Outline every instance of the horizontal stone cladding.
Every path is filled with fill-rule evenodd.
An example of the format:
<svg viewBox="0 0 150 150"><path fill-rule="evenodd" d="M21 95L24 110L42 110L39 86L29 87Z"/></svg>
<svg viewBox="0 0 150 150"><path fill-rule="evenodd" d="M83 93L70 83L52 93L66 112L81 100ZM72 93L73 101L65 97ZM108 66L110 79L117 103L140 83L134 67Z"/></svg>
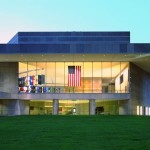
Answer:
<svg viewBox="0 0 150 150"><path fill-rule="evenodd" d="M132 63L130 63L130 86L131 102L131 113L135 115L136 115L137 111L136 113L137 106L139 106L139 105L144 107L145 106L150 106L150 102L149 100L150 94L149 90L150 92L150 73L148 73L134 64Z"/></svg>

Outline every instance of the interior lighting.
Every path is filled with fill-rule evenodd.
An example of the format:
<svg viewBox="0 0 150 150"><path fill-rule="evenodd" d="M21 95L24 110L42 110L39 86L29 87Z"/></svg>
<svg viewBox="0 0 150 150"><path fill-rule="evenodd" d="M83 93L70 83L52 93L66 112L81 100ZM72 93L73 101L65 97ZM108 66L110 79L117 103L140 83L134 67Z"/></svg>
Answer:
<svg viewBox="0 0 150 150"><path fill-rule="evenodd" d="M150 115L150 108L149 106L148 115Z"/></svg>
<svg viewBox="0 0 150 150"><path fill-rule="evenodd" d="M140 115L139 110L139 106L137 106L137 115Z"/></svg>
<svg viewBox="0 0 150 150"><path fill-rule="evenodd" d="M140 115L143 115L143 109L141 105L140 108Z"/></svg>
<svg viewBox="0 0 150 150"><path fill-rule="evenodd" d="M147 115L149 115L149 108L147 106L145 109L146 112L144 113Z"/></svg>

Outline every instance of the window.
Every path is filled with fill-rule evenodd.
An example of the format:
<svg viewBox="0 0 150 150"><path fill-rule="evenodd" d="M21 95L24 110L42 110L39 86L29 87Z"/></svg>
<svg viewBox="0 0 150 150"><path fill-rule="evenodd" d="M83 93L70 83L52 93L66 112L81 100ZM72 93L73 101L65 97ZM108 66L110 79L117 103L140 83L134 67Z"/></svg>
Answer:
<svg viewBox="0 0 150 150"><path fill-rule="evenodd" d="M120 77L120 84L124 83L123 82L123 73Z"/></svg>

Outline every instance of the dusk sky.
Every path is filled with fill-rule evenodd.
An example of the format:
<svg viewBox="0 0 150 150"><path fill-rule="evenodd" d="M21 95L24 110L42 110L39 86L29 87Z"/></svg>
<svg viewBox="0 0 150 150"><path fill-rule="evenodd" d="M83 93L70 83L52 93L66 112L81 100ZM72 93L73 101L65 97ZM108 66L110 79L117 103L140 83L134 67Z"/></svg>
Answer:
<svg viewBox="0 0 150 150"><path fill-rule="evenodd" d="M131 43L150 43L150 0L0 0L0 43L7 43L17 32L26 31L131 31Z"/></svg>

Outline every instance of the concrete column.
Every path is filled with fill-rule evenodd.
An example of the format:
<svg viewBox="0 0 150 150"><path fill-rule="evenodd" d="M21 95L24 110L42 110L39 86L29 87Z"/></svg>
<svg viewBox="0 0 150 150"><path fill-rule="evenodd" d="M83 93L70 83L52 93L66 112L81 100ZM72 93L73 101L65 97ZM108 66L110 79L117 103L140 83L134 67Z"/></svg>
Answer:
<svg viewBox="0 0 150 150"><path fill-rule="evenodd" d="M59 111L58 112L59 108L59 100L58 99L54 99L53 102L53 115L58 115Z"/></svg>
<svg viewBox="0 0 150 150"><path fill-rule="evenodd" d="M4 102L7 108L6 112L5 113L6 115L11 116L20 115L21 113L20 108L20 104L19 100L5 100Z"/></svg>
<svg viewBox="0 0 150 150"><path fill-rule="evenodd" d="M90 99L89 102L89 114L91 115L95 115L95 99Z"/></svg>
<svg viewBox="0 0 150 150"><path fill-rule="evenodd" d="M9 100L4 99L6 100L2 100L1 107L1 115L5 116L9 116L22 115L28 115L29 113L29 108L28 101L18 100L11 99Z"/></svg>
<svg viewBox="0 0 150 150"><path fill-rule="evenodd" d="M20 116L21 115L29 115L29 101L27 100L19 100Z"/></svg>

